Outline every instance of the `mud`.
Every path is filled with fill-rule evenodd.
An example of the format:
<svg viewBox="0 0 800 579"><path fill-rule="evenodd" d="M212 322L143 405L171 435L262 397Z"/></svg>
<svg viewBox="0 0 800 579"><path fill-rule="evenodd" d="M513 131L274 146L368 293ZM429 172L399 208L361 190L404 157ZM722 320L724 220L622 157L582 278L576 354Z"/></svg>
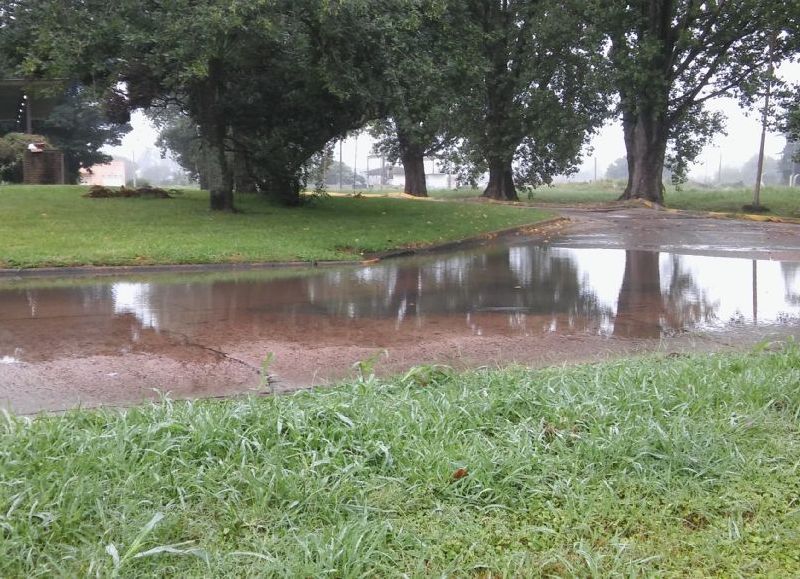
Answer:
<svg viewBox="0 0 800 579"><path fill-rule="evenodd" d="M278 272L219 272L212 274L159 274L62 280L7 280L0 283L0 404L20 413L102 405L128 405L167 394L176 399L287 391L355 375L358 361L371 360L378 374L394 373L419 364L440 363L462 368L520 363L537 366L604 359L648 351L685 352L736 349L760 341L800 336L800 226L678 217L646 210L628 209L609 213L565 211L573 222L556 237L506 240L470 250L392 260L372 265ZM273 360L266 375L261 375L262 363L270 353Z"/></svg>

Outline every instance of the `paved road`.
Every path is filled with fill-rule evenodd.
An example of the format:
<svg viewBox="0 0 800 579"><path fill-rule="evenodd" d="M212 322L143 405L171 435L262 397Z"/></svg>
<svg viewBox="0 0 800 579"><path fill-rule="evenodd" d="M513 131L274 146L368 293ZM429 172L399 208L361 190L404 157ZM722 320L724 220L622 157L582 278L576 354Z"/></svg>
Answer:
<svg viewBox="0 0 800 579"><path fill-rule="evenodd" d="M640 208L609 211L570 209L559 211L572 220L572 224L564 229L561 236L553 242L561 246L630 249L690 254L749 257L760 259L772 259L790 261L800 261L800 225L705 217Z"/></svg>

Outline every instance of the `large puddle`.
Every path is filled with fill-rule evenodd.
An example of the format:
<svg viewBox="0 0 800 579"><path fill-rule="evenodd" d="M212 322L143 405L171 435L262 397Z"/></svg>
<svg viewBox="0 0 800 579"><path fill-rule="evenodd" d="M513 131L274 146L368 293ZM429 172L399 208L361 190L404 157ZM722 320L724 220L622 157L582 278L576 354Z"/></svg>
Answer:
<svg viewBox="0 0 800 579"><path fill-rule="evenodd" d="M269 351L275 355L270 370L286 388L344 376L351 372L353 362L373 356L389 370L427 362L473 365L498 361L551 362L581 358L581 353L612 352L615 344L661 343L674 338L704 339L780 329L794 333L800 318L800 263L612 249L554 247L533 242L348 268L155 275L147 277L0 281L0 401L18 411L64 408L75 404L130 403L153 395L152 389L172 391L178 396L207 396L264 388L256 370Z"/></svg>

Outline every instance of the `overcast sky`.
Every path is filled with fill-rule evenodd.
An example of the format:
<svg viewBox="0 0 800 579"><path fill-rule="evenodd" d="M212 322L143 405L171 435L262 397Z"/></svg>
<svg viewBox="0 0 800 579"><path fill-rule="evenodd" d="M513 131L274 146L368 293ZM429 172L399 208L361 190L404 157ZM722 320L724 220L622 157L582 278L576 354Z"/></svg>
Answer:
<svg viewBox="0 0 800 579"><path fill-rule="evenodd" d="M748 113L741 110L737 102L731 99L719 99L708 104L710 109L722 111L727 117L727 135L718 135L710 146L705 148L692 170L692 178L703 181L709 175L712 179L720 162L720 155L724 166L740 166L758 153L761 128L758 111ZM607 124L590 143L593 152L585 156L583 170L592 173L596 157L599 177L603 176L608 166L618 158L625 156L625 150L620 123L616 122ZM132 120L133 131L125 137L121 146L106 149L109 153L128 157L141 156L145 149L155 146L156 131L142 113L134 113ZM342 148L345 163L351 166L355 162L359 171L365 171L372 142L368 135L362 134L356 138L352 137L345 141ZM785 143L784 137L777 134L767 134L766 155L776 157L781 153ZM785 63L778 70L778 75L790 82L800 82L800 63Z"/></svg>

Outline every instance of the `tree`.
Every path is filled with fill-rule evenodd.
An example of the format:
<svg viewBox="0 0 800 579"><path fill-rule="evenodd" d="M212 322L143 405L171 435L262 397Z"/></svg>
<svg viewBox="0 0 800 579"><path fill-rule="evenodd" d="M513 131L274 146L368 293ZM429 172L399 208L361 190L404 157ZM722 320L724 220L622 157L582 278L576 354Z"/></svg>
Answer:
<svg viewBox="0 0 800 579"><path fill-rule="evenodd" d="M751 103L765 82L771 59L780 60L795 49L799 12L797 4L783 0L744 0L737 2L722 0L703 2L692 0L634 0L627 2L598 2L596 18L604 22L610 44L611 77L618 95L628 160L628 183L621 199L642 198L657 202L663 202L663 185L662 170L666 163L679 177L685 175L688 163L694 159L711 136L723 129L722 115L709 113L704 107L709 100L722 96L738 96L746 103Z"/></svg>
<svg viewBox="0 0 800 579"><path fill-rule="evenodd" d="M6 182L19 183L23 181L23 158L29 144L40 143L44 143L48 146L50 146L45 137L41 135L18 133L9 133L0 138L0 182Z"/></svg>
<svg viewBox="0 0 800 579"><path fill-rule="evenodd" d="M472 177L488 169L489 181L483 196L493 199L517 200L516 184L534 186L551 182L553 176L574 171L583 145L606 117L607 103L598 54L602 53L600 37L584 16L581 1L468 0L458 7L463 19L458 32L465 41L458 57L470 63L471 90L457 97L453 119L458 135L463 138L451 156L463 176Z"/></svg>
<svg viewBox="0 0 800 579"><path fill-rule="evenodd" d="M784 184L789 184L793 175L800 173L800 141L792 140L791 135L786 135L786 143L782 152L781 158L778 165L778 170L781 174L782 180Z"/></svg>
<svg viewBox="0 0 800 579"><path fill-rule="evenodd" d="M322 181L326 187L338 188L340 174L342 177L342 189L354 186L356 188L367 188L367 181L363 175L355 173L353 168L345 163L341 163L338 161L331 161L327 166Z"/></svg>
<svg viewBox="0 0 800 579"><path fill-rule="evenodd" d="M206 189L208 185L201 163L201 145L198 126L187 116L182 114L175 108L164 108L149 116L159 130L156 144L161 150L163 156L170 152L176 161L192 180L197 181L202 189Z"/></svg>
<svg viewBox="0 0 800 579"><path fill-rule="evenodd" d="M465 90L464 80L468 78L462 71L466 63L457 57L460 40L458 36L458 3L446 3L435 0L413 0L404 5L402 13L392 15L397 23L397 30L385 47L387 66L385 81L390 88L381 107L386 116L373 124L371 134L378 139L374 149L391 163L401 162L406 176L404 192L412 196L427 197L424 158L439 153L453 136L449 134L453 101Z"/></svg>
<svg viewBox="0 0 800 579"><path fill-rule="evenodd" d="M376 13L380 6L355 0L331 3L321 0L178 0L169 3L122 0L111 5L97 0L43 0L35 4L13 3L1 24L15 30L14 37L26 40L22 48L0 41L0 51L16 57L18 70L30 75L83 77L107 89L109 108L123 118L132 110L169 102L179 104L199 129L201 162L209 186L211 209L233 210L234 159L239 155L248 161L259 188L293 204L299 203L305 163L330 140L364 124L374 113L372 109L380 96L380 51L375 49L391 29ZM87 21L93 23L91 34L84 34Z"/></svg>
<svg viewBox="0 0 800 579"><path fill-rule="evenodd" d="M613 180L626 180L628 177L628 166L626 157L621 157L614 161L606 170L606 178Z"/></svg>
<svg viewBox="0 0 800 579"><path fill-rule="evenodd" d="M52 145L64 152L66 180L73 183L79 180L79 169L111 161L111 157L99 151L105 145L119 145L123 136L131 130L129 123L115 123L108 119L101 105L88 88L80 85L75 85L68 89L63 101L55 107L47 120L40 123L34 123L35 130L46 136Z"/></svg>

